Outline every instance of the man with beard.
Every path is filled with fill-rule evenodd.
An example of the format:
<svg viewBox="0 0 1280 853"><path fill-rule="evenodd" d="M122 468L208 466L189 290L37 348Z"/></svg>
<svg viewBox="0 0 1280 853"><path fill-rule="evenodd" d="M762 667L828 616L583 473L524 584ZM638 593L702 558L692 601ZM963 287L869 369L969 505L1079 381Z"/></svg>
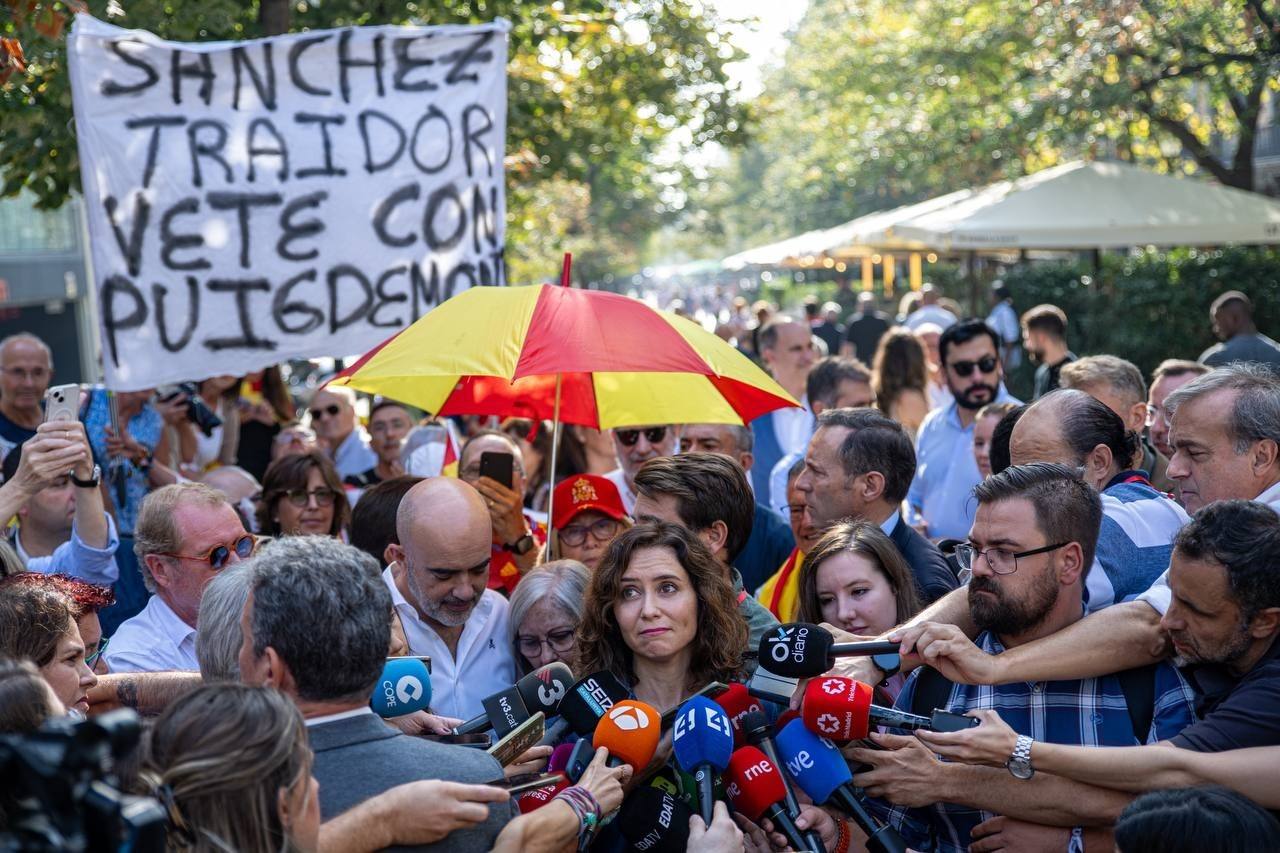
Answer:
<svg viewBox="0 0 1280 853"><path fill-rule="evenodd" d="M1111 824L1133 796L1033 772L1024 754L1031 735L1044 742L1071 745L1133 746L1176 736L1193 718L1191 691L1169 664L1160 664L1139 670L1080 680L1015 682L980 688L951 683L929 668L919 668L906 683L894 706L900 710L927 714L936 706L959 712L992 708L1023 737L1005 769L941 762L913 737L873 734L872 739L887 751L857 748L845 751L851 760L872 766L854 777L854 783L879 799L869 804L900 831L910 848L959 853L979 838L994 834L1009 849L1064 849L1084 837L1086 850L1101 842L1094 829ZM1093 556L1103 512L1098 494L1064 465L1036 463L1008 468L982 482L974 491L978 506L968 541L957 548L960 564L972 572L968 595L971 617L980 629L976 644L991 656L1047 636L1082 619L1082 587Z"/></svg>
<svg viewBox="0 0 1280 853"><path fill-rule="evenodd" d="M948 387L955 399L949 405L932 411L920 426L916 442L917 470L907 496L911 523L934 540L945 538L961 539L966 535L973 520L973 505L969 493L982 479L971 451L976 412L991 402L1020 402L1007 393L1002 384L1002 368L999 358L1000 341L996 333L981 320L971 319L953 325L944 332L939 341L940 357Z"/></svg>
<svg viewBox="0 0 1280 853"><path fill-rule="evenodd" d="M516 681L515 665L509 638L509 604L501 594L488 588L492 533L490 514L479 491L461 480L436 476L419 482L404 495L397 513L396 527L399 543L388 545L387 555L393 559L383 574L412 655L429 655L432 660L432 710L441 715L465 719L484 712L480 701Z"/></svg>
<svg viewBox="0 0 1280 853"><path fill-rule="evenodd" d="M1076 360L1077 356L1068 349L1065 337L1067 322L1066 314L1059 307L1049 304L1043 304L1034 307L1023 314L1021 320L1024 345L1031 359L1039 365L1035 373L1033 399L1038 399L1059 387L1059 373L1062 367Z"/></svg>

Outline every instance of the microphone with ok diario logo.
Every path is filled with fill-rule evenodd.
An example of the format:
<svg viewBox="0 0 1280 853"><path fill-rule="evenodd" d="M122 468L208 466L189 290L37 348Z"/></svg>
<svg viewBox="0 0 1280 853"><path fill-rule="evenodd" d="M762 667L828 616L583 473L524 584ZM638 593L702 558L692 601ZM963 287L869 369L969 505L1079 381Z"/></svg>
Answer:
<svg viewBox="0 0 1280 853"><path fill-rule="evenodd" d="M808 678L820 675L832 669L836 657L869 656L894 656L894 661L886 661L882 669L896 670L898 666L897 656L901 644L885 641L836 643L832 634L821 626L809 623L788 623L769 629L761 638L758 649L759 665L773 673L791 678Z"/></svg>
<svg viewBox="0 0 1280 853"><path fill-rule="evenodd" d="M386 718L400 716L428 709L432 695L430 676L426 663L418 657L397 657L387 659L370 701L371 708L380 716Z"/></svg>

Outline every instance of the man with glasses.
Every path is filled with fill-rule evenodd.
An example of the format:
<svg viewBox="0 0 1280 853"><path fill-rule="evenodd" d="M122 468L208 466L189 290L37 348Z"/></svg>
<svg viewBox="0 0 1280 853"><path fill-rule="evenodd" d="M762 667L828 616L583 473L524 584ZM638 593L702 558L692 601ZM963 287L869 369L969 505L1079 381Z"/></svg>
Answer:
<svg viewBox="0 0 1280 853"><path fill-rule="evenodd" d="M970 497L971 491L982 479L971 451L975 419L978 410L993 402L1020 402L1005 390L1002 383L1003 371L998 355L1001 343L996 333L981 320L971 319L954 324L942 334L939 342L940 356L948 387L954 399L948 406L932 410L918 429L916 443L916 473L907 496L911 524L935 541L945 538L963 539L972 523L974 507Z"/></svg>
<svg viewBox="0 0 1280 853"><path fill-rule="evenodd" d="M284 424L273 440L270 456L272 462L284 457L294 455L303 455L317 448L318 442L316 433L311 429L297 422Z"/></svg>
<svg viewBox="0 0 1280 853"><path fill-rule="evenodd" d="M393 559L383 576L412 654L432 657L432 711L438 714L466 720L483 712L482 700L515 683L515 662L509 638L509 605L506 598L488 586L492 536L490 516L484 499L476 489L462 480L436 476L419 482L406 493L399 506L396 525L399 543L387 545L387 555Z"/></svg>
<svg viewBox="0 0 1280 853"><path fill-rule="evenodd" d="M613 429L612 435L619 468L603 475L617 487L627 514L633 514L636 500L635 474L644 463L651 459L674 455L679 450L679 435L674 425L646 425Z"/></svg>
<svg viewBox="0 0 1280 853"><path fill-rule="evenodd" d="M252 555L256 545L254 537L246 532L237 514L220 493L203 483L180 483L163 487L146 496L134 530L134 547L141 567L144 584L152 596L140 613L119 625L104 656L111 672L144 672L200 669L194 647L200 602L204 587L220 570Z"/></svg>
<svg viewBox="0 0 1280 853"><path fill-rule="evenodd" d="M43 419L43 398L50 384L53 371L51 350L40 338L28 333L19 333L0 341L0 460L14 447L33 437L36 429Z"/></svg>
<svg viewBox="0 0 1280 853"><path fill-rule="evenodd" d="M1081 597L1103 517L1099 495L1069 469L1060 465L1038 463L1011 467L976 486L977 513L966 542L956 548L961 567L971 573L967 594L971 617L979 629L976 645L991 656L1059 632L1082 619ZM1042 774L1029 784L1033 772L1024 752L1030 738L1018 745L1005 768L976 767L940 761L914 738L884 734L875 740L887 750L847 749L848 757L871 766L853 778L873 799L870 807L899 829L911 848L959 853L981 837L1009 832L1019 823L1023 842L997 844L1012 849L1065 849L1092 827L1107 827L1133 796ZM1131 746L1174 737L1193 720L1193 694L1171 665L1164 663L1134 671L1078 680L1014 682L978 687L952 683L927 667L914 671L894 704L899 710L928 714L937 706L961 713L992 708L1019 733L1049 744Z"/></svg>
<svg viewBox="0 0 1280 853"><path fill-rule="evenodd" d="M378 464L378 457L371 448L368 438L357 422L354 391L344 386L322 386L313 396L308 410L313 428L320 442L333 460L341 478L359 475Z"/></svg>

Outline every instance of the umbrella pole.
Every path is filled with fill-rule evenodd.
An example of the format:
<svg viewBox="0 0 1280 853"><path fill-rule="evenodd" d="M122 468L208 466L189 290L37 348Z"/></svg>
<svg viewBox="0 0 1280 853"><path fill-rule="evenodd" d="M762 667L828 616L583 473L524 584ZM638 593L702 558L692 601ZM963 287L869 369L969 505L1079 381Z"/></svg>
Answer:
<svg viewBox="0 0 1280 853"><path fill-rule="evenodd" d="M548 496L547 514L548 518L548 530L550 530L554 509L555 476L561 429L560 417L561 383L562 375L557 372L556 377L553 417L552 436L553 441L551 451L547 479L550 489ZM558 541L553 537L548 535L548 549L550 559L558 559Z"/></svg>

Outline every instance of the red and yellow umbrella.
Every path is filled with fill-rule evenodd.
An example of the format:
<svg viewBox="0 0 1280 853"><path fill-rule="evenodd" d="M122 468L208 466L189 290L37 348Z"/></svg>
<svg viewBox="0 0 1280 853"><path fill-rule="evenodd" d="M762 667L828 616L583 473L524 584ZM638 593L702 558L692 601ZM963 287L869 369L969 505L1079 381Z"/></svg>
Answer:
<svg viewBox="0 0 1280 853"><path fill-rule="evenodd" d="M640 301L612 293L540 285L520 287L474 287L452 298L370 351L335 377L332 383L397 399L438 415L495 415L546 419L603 429L622 426L692 423L746 423L766 412L798 404L788 393L741 353L688 319L655 310Z"/></svg>

